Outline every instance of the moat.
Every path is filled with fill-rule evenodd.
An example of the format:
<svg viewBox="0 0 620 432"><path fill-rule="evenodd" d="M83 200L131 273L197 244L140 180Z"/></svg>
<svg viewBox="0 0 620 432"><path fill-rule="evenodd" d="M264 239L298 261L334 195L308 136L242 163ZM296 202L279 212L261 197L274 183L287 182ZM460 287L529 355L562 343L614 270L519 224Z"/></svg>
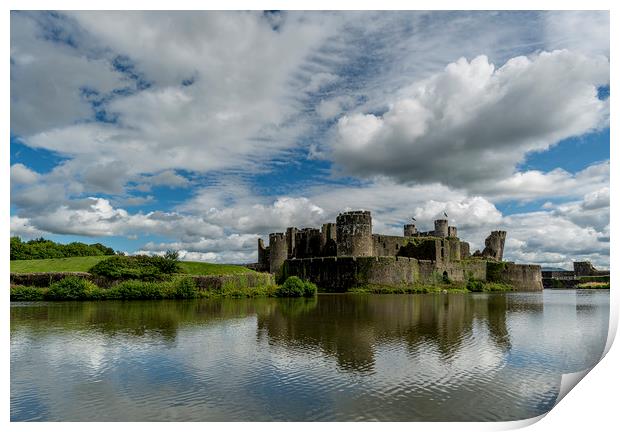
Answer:
<svg viewBox="0 0 620 432"><path fill-rule="evenodd" d="M376 295L323 294L311 299L235 299L168 301L11 303L11 420L74 421L136 420L149 421L311 420L334 421L364 420L419 421L517 420L536 416L552 409L559 391L561 375L591 367L599 360L606 342L609 314L609 290L546 290L542 292L519 292L486 294Z"/></svg>

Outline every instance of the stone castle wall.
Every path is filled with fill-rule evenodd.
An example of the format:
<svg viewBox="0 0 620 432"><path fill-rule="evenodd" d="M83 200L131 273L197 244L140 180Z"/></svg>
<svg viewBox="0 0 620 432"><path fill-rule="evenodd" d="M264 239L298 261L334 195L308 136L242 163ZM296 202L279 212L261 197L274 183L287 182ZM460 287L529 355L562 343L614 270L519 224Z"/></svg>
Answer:
<svg viewBox="0 0 620 432"><path fill-rule="evenodd" d="M511 262L501 262L497 263L491 262L487 262L487 279L492 282L498 282L510 284L518 291L539 291L543 289L542 275L541 266L535 265L516 264Z"/></svg>
<svg viewBox="0 0 620 432"><path fill-rule="evenodd" d="M369 285L404 286L420 283L431 284L441 281L444 271L447 277L454 281L465 281L471 278L486 280L486 264L483 260L469 262L447 263L437 266L435 262L428 260L419 260L412 258L383 256L381 257L330 257L286 260L284 264L282 274L283 279L289 276L297 276L305 280L309 280L317 284L322 291L333 292L344 292L352 288Z"/></svg>

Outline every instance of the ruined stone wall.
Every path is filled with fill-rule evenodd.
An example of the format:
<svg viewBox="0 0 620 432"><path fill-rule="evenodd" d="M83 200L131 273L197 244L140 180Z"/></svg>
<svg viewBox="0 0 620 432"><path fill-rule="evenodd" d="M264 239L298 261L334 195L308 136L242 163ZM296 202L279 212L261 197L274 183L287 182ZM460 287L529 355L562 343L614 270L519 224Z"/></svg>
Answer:
<svg viewBox="0 0 620 432"><path fill-rule="evenodd" d="M344 292L349 289L357 286L372 285L389 285L393 286L413 284L419 279L417 260L401 257L323 257L317 258L287 260L283 267L283 277L296 276L316 283L322 291L333 292Z"/></svg>
<svg viewBox="0 0 620 432"><path fill-rule="evenodd" d="M269 247L265 247L263 241L260 237L258 240L258 262L256 268L259 271L269 271L270 269Z"/></svg>
<svg viewBox="0 0 620 432"><path fill-rule="evenodd" d="M444 246L447 250L447 254L446 254L448 261L457 261L461 260L461 252L460 241L456 237L451 237L443 240Z"/></svg>
<svg viewBox="0 0 620 432"><path fill-rule="evenodd" d="M287 260L283 267L283 279L289 276L296 276L316 283L321 290L329 292L344 292L357 286L374 285L400 286L418 283L434 284L442 281L443 271L453 281L465 281L472 277L481 280L486 280L486 262L481 260L472 262L449 263L438 265L432 261L415 259L403 257L329 257Z"/></svg>
<svg viewBox="0 0 620 432"><path fill-rule="evenodd" d="M470 246L468 242L460 242L460 253L461 259L465 259L469 257L470 257Z"/></svg>
<svg viewBox="0 0 620 432"><path fill-rule="evenodd" d="M538 291L543 290L541 265L531 265L517 264L510 262L501 262L497 263L488 261L487 264L487 279L492 282L500 282L509 284L519 291Z"/></svg>
<svg viewBox="0 0 620 432"><path fill-rule="evenodd" d="M440 261L441 259L441 248L442 240L438 238L417 238L409 242L399 250L399 256L402 256L411 258L415 258L419 260Z"/></svg>
<svg viewBox="0 0 620 432"><path fill-rule="evenodd" d="M280 269L282 265L287 258L288 252L288 247L285 234L283 233L271 233L269 236L269 254L270 264L269 271L272 273L277 273Z"/></svg>
<svg viewBox="0 0 620 432"><path fill-rule="evenodd" d="M374 234L372 235L373 245L373 256L396 256L399 252L403 245L407 243L406 239L404 237L396 236L390 236Z"/></svg>
<svg viewBox="0 0 620 432"><path fill-rule="evenodd" d="M296 227L289 227L286 231L287 254L287 257L292 257L296 256L296 238L298 230Z"/></svg>
<svg viewBox="0 0 620 432"><path fill-rule="evenodd" d="M372 223L370 211L355 211L340 214L337 218L336 223L337 247L337 256L372 256L373 252L372 229Z"/></svg>
<svg viewBox="0 0 620 432"><path fill-rule="evenodd" d="M487 279L486 266L486 262L482 260L477 260L473 261L468 261L452 262L438 263L433 270L442 277L445 272L450 281L463 282L472 279L481 280L483 281Z"/></svg>
<svg viewBox="0 0 620 432"><path fill-rule="evenodd" d="M321 232L321 256L337 256L337 248L336 239L337 241L336 224L334 223L327 223L322 225Z"/></svg>
<svg viewBox="0 0 620 432"><path fill-rule="evenodd" d="M573 262L574 272L575 276L579 277L580 276L598 276L609 275L611 271L605 270L597 270L588 260L583 262Z"/></svg>
<svg viewBox="0 0 620 432"><path fill-rule="evenodd" d="M305 228L296 232L295 242L295 252L293 256L289 255L289 258L293 257L298 258L308 258L321 256L321 234L318 229L310 228Z"/></svg>
<svg viewBox="0 0 620 432"><path fill-rule="evenodd" d="M485 239L485 247L482 253L482 257L490 258L498 261L502 261L505 241L506 237L506 231L492 231L490 235Z"/></svg>

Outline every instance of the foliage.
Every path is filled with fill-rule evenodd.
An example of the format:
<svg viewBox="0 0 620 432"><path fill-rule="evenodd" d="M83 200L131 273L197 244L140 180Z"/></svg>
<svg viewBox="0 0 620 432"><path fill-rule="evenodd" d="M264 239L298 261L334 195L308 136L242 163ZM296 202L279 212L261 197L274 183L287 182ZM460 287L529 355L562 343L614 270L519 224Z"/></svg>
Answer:
<svg viewBox="0 0 620 432"><path fill-rule="evenodd" d="M487 261L486 269L487 273L487 280L494 282L500 282L502 273L505 269L506 265L504 262Z"/></svg>
<svg viewBox="0 0 620 432"><path fill-rule="evenodd" d="M198 296L198 291L196 285L195 280L191 278L180 278L176 284L176 288L175 297L184 299L187 298L194 298Z"/></svg>
<svg viewBox="0 0 620 432"><path fill-rule="evenodd" d="M585 283L581 283L576 286L576 288L581 289L610 289L610 282L587 282Z"/></svg>
<svg viewBox="0 0 620 432"><path fill-rule="evenodd" d="M378 285L372 284L370 285L364 285L349 290L348 293L363 294L427 294L431 293L435 294L446 293L465 293L468 291L461 286L455 285L418 284L394 286L390 285Z"/></svg>
<svg viewBox="0 0 620 432"><path fill-rule="evenodd" d="M17 260L43 259L87 256L94 256L115 255L114 250L99 243L89 245L79 242L74 242L67 244L61 244L43 238L39 238L24 242L17 236L10 238L10 260Z"/></svg>
<svg viewBox="0 0 620 432"><path fill-rule="evenodd" d="M317 286L313 283L308 281L304 281L299 278L295 276L290 276L292 277L288 277L284 283L275 290L275 295L279 297L311 297L315 295L317 291Z"/></svg>
<svg viewBox="0 0 620 432"><path fill-rule="evenodd" d="M74 276L70 276L50 285L49 289L45 295L45 298L53 300L82 300L90 298L93 293L99 289L98 287L88 280Z"/></svg>
<svg viewBox="0 0 620 432"><path fill-rule="evenodd" d="M487 282L479 280L473 279L469 279L466 285L467 290L471 292L495 292L512 291L513 287L509 284L496 282Z"/></svg>
<svg viewBox="0 0 620 432"><path fill-rule="evenodd" d="M127 280L131 279L149 281L161 280L167 275L175 273L179 271L179 263L174 257L166 256L149 256L145 255L127 256L119 256L117 255L102 261L90 268L89 272L94 274L112 279L116 279Z"/></svg>
<svg viewBox="0 0 620 432"><path fill-rule="evenodd" d="M186 274L197 275L214 275L233 274L254 273L254 271L248 268L239 265L219 264L200 262L181 261L179 264L180 268L179 272Z"/></svg>
<svg viewBox="0 0 620 432"><path fill-rule="evenodd" d="M29 301L44 300L47 289L41 289L33 287L17 286L12 286L10 290L10 301Z"/></svg>

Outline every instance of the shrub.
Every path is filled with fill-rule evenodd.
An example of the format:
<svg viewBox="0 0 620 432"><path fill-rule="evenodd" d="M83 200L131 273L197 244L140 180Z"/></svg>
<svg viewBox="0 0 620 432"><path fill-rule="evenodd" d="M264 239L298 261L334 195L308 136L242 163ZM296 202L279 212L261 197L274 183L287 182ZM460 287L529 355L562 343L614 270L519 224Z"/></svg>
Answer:
<svg viewBox="0 0 620 432"><path fill-rule="evenodd" d="M466 287L468 291L473 292L483 292L484 290L484 284L481 280L470 279L467 283Z"/></svg>
<svg viewBox="0 0 620 432"><path fill-rule="evenodd" d="M13 286L10 290L10 301L30 301L43 300L48 289L41 288L21 286Z"/></svg>
<svg viewBox="0 0 620 432"><path fill-rule="evenodd" d="M112 279L118 279L127 280L131 279L149 281L161 280L167 275L175 273L179 271L179 265L175 254L163 257L157 256L138 255L134 256L114 256L99 262L88 271L94 274Z"/></svg>
<svg viewBox="0 0 620 432"><path fill-rule="evenodd" d="M180 278L176 283L176 293L175 297L183 299L192 298L196 298L198 295L198 291L196 287L196 281L192 278Z"/></svg>
<svg viewBox="0 0 620 432"><path fill-rule="evenodd" d="M64 278L61 280L50 285L49 289L46 294L45 297L52 300L77 300L90 298L94 292L98 290L98 287L88 280L74 276L70 276Z"/></svg>
<svg viewBox="0 0 620 432"><path fill-rule="evenodd" d="M107 293L107 297L113 299L160 299L173 297L173 293L170 283L157 282L134 280L126 280L109 289Z"/></svg>
<svg viewBox="0 0 620 432"><path fill-rule="evenodd" d="M299 278L295 276L290 276L292 277L288 277L284 283L276 289L275 294L278 297L310 297L316 294L317 290L316 285L311 282L307 281L303 281Z"/></svg>

